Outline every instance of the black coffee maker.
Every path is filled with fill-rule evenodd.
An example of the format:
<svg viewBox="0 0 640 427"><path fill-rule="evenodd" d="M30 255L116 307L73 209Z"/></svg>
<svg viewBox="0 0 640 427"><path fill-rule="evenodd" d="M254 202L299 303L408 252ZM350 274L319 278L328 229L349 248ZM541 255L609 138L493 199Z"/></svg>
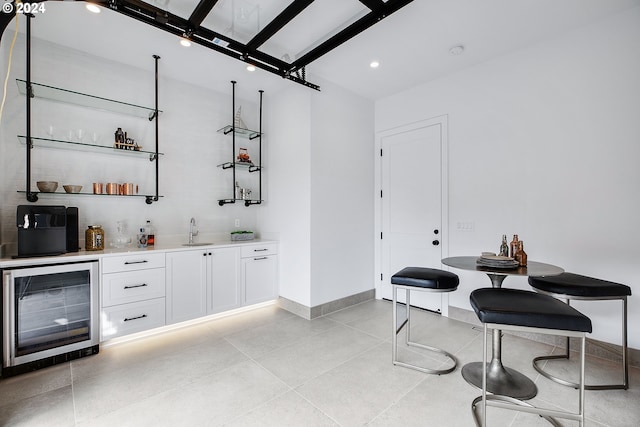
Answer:
<svg viewBox="0 0 640 427"><path fill-rule="evenodd" d="M18 245L18 257L57 255L69 252L79 251L78 238L78 207L29 205L19 205L17 209Z"/></svg>

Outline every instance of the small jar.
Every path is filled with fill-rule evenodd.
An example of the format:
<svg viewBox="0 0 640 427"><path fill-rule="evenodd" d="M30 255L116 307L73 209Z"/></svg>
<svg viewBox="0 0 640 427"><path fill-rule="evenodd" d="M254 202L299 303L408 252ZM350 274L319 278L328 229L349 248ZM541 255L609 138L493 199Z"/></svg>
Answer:
<svg viewBox="0 0 640 427"><path fill-rule="evenodd" d="M85 232L85 245L87 251L100 250L104 250L104 231L100 225L90 225Z"/></svg>

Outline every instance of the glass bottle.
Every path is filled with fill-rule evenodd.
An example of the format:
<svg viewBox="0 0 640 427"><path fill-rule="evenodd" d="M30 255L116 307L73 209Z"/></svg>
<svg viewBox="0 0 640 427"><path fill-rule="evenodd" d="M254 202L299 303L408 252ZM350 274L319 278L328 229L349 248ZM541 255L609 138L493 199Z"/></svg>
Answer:
<svg viewBox="0 0 640 427"><path fill-rule="evenodd" d="M155 240L155 236L153 228L150 220L147 220L146 223L145 232L147 236L147 246L154 246Z"/></svg>
<svg viewBox="0 0 640 427"><path fill-rule="evenodd" d="M516 234L514 234L513 239L510 244L509 256L515 259L515 255L517 251L518 247L518 235Z"/></svg>
<svg viewBox="0 0 640 427"><path fill-rule="evenodd" d="M509 246L508 246L506 234L503 234L502 239L502 241L499 252L499 255L502 256L508 257L509 255Z"/></svg>
<svg viewBox="0 0 640 427"><path fill-rule="evenodd" d="M523 241L519 241L518 244L518 248L516 254L516 259L519 263L520 266L526 266L527 264L527 255L523 247Z"/></svg>
<svg viewBox="0 0 640 427"><path fill-rule="evenodd" d="M144 228L140 228L140 231L138 235L137 236L137 240L138 246L139 248L143 248L147 247L147 235L145 234L145 230Z"/></svg>

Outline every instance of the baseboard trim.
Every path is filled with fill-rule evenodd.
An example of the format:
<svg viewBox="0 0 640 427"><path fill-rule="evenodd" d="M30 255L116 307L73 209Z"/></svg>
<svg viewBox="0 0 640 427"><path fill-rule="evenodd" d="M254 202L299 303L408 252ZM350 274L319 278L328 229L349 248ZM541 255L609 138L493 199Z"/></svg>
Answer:
<svg viewBox="0 0 640 427"><path fill-rule="evenodd" d="M622 346L593 339L587 339L586 350L587 355L589 355L612 361L621 362L622 358L621 353ZM511 333L535 341L556 346L560 348L565 348L566 339L563 337L541 334L508 332L503 333ZM481 327L482 325L473 311L451 306L449 308L449 317L453 319ZM628 356L629 366L640 367L640 350L636 349L628 348ZM578 341L575 342L571 341L571 348L578 349Z"/></svg>
<svg viewBox="0 0 640 427"><path fill-rule="evenodd" d="M279 297L278 302L280 307L290 312L308 320L323 316L328 314L375 298L375 289L371 289L357 294L352 295L322 304L317 306L311 307L295 302L283 297Z"/></svg>

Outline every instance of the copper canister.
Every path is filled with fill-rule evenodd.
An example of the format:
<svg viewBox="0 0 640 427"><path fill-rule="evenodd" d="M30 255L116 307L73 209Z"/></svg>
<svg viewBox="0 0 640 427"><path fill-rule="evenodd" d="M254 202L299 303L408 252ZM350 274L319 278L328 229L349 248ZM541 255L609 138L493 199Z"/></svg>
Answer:
<svg viewBox="0 0 640 427"><path fill-rule="evenodd" d="M104 250L104 231L100 225L90 225L85 232L85 245L87 251L100 250Z"/></svg>

